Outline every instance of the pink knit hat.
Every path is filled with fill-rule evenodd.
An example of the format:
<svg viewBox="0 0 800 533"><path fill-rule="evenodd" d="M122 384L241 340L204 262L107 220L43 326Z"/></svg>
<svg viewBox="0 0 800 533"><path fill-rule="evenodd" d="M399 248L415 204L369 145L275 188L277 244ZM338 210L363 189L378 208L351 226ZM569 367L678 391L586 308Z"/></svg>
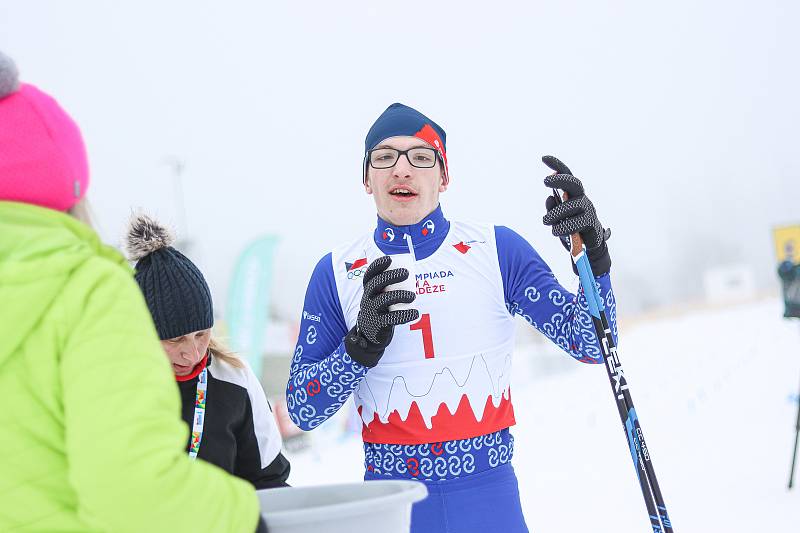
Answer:
<svg viewBox="0 0 800 533"><path fill-rule="evenodd" d="M0 199L33 204L61 211L67 211L84 196L89 182L88 163L84 144L78 126L53 98L31 85L18 82L18 74L13 62L0 52Z"/></svg>

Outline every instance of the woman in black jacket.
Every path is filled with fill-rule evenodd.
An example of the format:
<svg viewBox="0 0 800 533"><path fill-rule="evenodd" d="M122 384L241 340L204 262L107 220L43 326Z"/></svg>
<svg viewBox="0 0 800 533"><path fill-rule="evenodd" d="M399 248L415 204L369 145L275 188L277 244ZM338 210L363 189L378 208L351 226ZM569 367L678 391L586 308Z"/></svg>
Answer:
<svg viewBox="0 0 800 533"><path fill-rule="evenodd" d="M129 259L136 262L136 279L143 293L165 351L175 373L182 399L182 417L192 430L186 446L190 457L202 459L252 483L258 489L285 486L290 470L290 464L281 453L281 439L275 420L260 383L247 363L233 354L212 336L213 310L209 288L202 274L192 262L172 246L174 238L166 228L144 215L135 215L129 225L126 242Z"/></svg>

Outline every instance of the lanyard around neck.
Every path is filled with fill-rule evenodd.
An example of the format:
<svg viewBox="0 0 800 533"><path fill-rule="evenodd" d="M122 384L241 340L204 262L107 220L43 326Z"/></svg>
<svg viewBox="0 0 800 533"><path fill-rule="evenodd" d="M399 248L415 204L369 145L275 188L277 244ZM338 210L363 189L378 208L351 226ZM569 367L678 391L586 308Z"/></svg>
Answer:
<svg viewBox="0 0 800 533"><path fill-rule="evenodd" d="M192 430L189 451L189 458L194 459L197 457L202 439L205 419L205 415L207 388L207 367L202 370L198 377L196 392L196 397Z"/></svg>

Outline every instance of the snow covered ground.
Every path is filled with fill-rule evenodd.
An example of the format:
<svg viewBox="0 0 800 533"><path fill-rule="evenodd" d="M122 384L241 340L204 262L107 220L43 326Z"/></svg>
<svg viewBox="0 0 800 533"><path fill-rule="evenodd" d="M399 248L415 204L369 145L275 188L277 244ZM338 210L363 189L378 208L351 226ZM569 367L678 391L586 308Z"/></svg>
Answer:
<svg viewBox="0 0 800 533"><path fill-rule="evenodd" d="M800 532L800 487L787 491L800 379L800 322L781 319L782 303L778 299L689 314L623 326L619 353L674 526L677 533ZM647 532L650 527L604 367L578 364L537 344L516 353L513 395L517 419L514 463L528 525L533 532ZM290 481L296 486L361 480L363 467L361 445L357 435L341 433L344 415L309 435L314 443L308 450L289 454L293 467ZM795 482L800 484L800 467Z"/></svg>

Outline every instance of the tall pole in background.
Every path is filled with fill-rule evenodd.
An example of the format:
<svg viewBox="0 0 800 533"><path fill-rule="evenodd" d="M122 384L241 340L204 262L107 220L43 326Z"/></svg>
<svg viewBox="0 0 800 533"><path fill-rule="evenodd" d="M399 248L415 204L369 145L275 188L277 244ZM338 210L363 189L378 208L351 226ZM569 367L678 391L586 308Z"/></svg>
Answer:
<svg viewBox="0 0 800 533"><path fill-rule="evenodd" d="M174 155L170 155L163 158L163 163L169 167L172 175L172 181L174 197L174 205L178 226L178 232L176 246L178 249L187 255L191 254L193 242L190 236L183 184L182 178L186 168L186 164L184 160Z"/></svg>
<svg viewBox="0 0 800 533"><path fill-rule="evenodd" d="M791 490L793 486L794 474L798 448L798 442L800 439L800 390L799 388L797 398L798 408L797 412L796 429L796 433L795 437L793 454L792 459L790 471L790 476L788 484L788 489Z"/></svg>

